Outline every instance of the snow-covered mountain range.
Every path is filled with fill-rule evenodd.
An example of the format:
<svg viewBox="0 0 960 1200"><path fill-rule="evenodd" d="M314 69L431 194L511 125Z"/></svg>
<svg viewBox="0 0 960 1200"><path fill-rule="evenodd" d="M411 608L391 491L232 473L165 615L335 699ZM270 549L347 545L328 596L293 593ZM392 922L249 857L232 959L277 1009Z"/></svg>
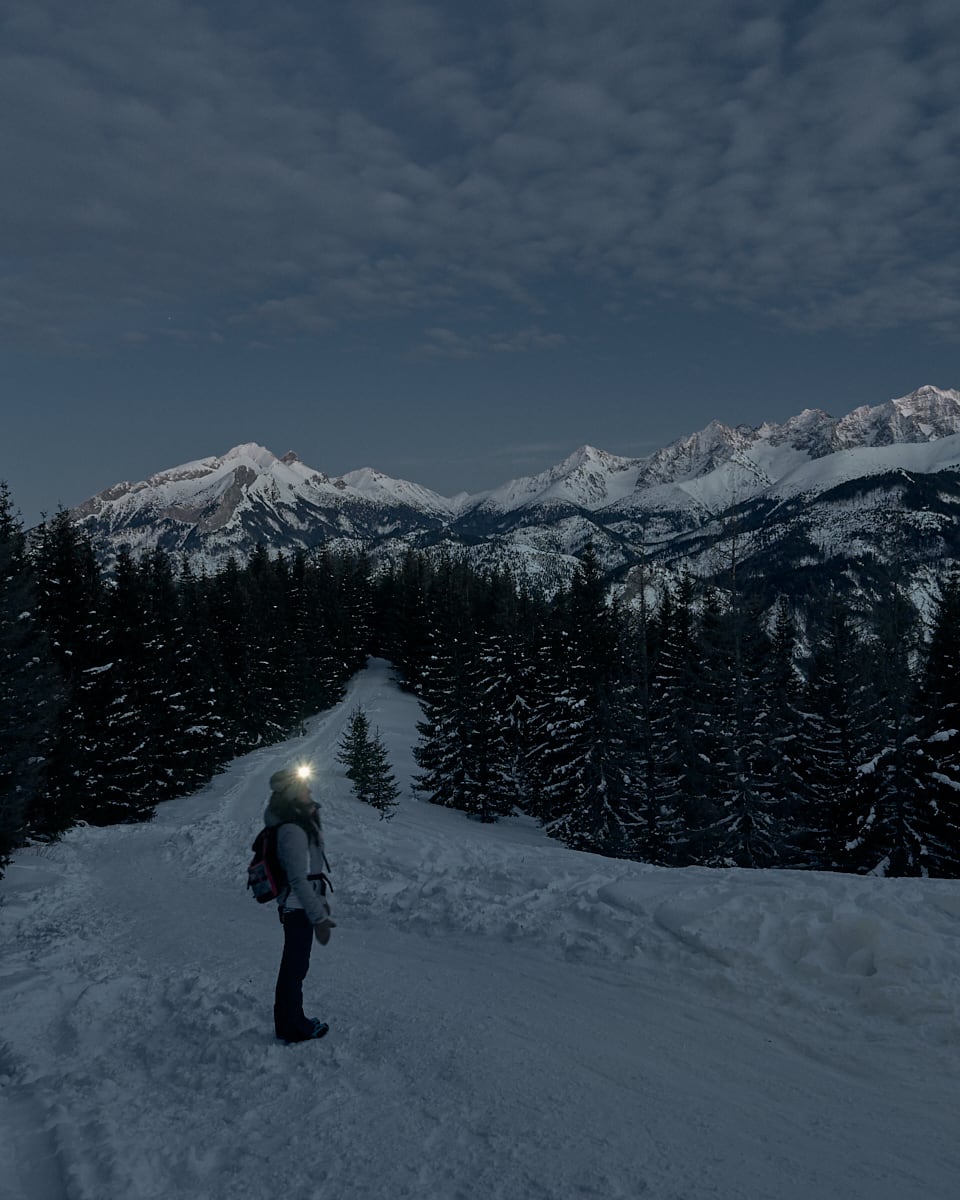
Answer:
<svg viewBox="0 0 960 1200"><path fill-rule="evenodd" d="M479 494L444 497L422 486L365 468L335 479L306 465L292 452L278 457L260 445L248 444L162 472L138 483L120 483L87 501L76 511L108 559L124 545L136 553L155 546L199 556L211 566L233 553L243 555L261 541L272 550L312 549L327 542L355 544L380 555L406 548L458 543L479 563L504 563L549 577L563 574L588 541L596 546L610 569L626 579L639 562L685 567L699 574L716 574L733 555L789 590L813 569L898 559L917 568L960 557L956 518L960 507L960 392L925 386L908 395L837 418L810 408L781 424L729 427L717 422L644 458L623 458L586 445L549 470Z"/></svg>

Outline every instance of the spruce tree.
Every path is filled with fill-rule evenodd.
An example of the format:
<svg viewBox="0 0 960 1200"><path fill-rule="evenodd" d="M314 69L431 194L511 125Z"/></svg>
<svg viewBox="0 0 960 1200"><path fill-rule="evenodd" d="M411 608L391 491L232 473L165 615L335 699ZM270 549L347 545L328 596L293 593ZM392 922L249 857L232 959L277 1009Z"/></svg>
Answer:
<svg viewBox="0 0 960 1200"><path fill-rule="evenodd" d="M872 708L863 672L866 649L855 629L850 608L840 596L834 594L823 599L818 613L808 622L809 653L798 728L799 755L804 776L804 806L799 825L807 865L820 869L843 869L844 844L849 834L844 816L853 810L859 769L871 752Z"/></svg>
<svg viewBox="0 0 960 1200"><path fill-rule="evenodd" d="M52 520L41 525L31 549L37 577L37 619L45 632L62 681L62 711L45 753L44 788L31 814L31 828L40 835L57 835L81 819L100 823L103 774L108 765L100 742L107 720L108 708L116 690L108 677L114 669L105 606L103 581L89 536L79 529L68 512L61 508Z"/></svg>
<svg viewBox="0 0 960 1200"><path fill-rule="evenodd" d="M634 680L634 710L636 723L633 732L634 760L634 791L638 822L633 831L634 854L639 860L667 866L673 859L681 836L679 811L669 800L663 757L663 724L668 715L658 707L663 699L657 685L663 647L661 639L662 626L652 611L647 594L646 572L641 568L639 584L639 606L627 640L631 652L628 657ZM661 615L671 602L665 597L661 609Z"/></svg>
<svg viewBox="0 0 960 1200"><path fill-rule="evenodd" d="M606 587L595 552L588 546L569 589L559 596L555 608L552 653L546 692L533 715L535 737L530 754L540 781L547 831L573 847L618 856L630 856L634 850L633 837L640 820L634 797L632 740L636 719L633 679L624 655L625 621L618 607L607 604Z"/></svg>
<svg viewBox="0 0 960 1200"><path fill-rule="evenodd" d="M749 867L769 867L779 864L786 840L786 823L779 796L760 785L768 752L768 733L762 681L770 651L758 601L735 593L725 600L719 597L705 606L701 644L703 679L699 699L699 752L705 760L705 819L695 833L697 861L704 864Z"/></svg>
<svg viewBox="0 0 960 1200"><path fill-rule="evenodd" d="M517 750L515 713L511 713L511 677L508 670L506 645L497 635L491 634L474 646L466 666L467 693L471 700L464 747L465 772L462 798L458 806L489 823L511 813L517 801Z"/></svg>
<svg viewBox="0 0 960 1200"><path fill-rule="evenodd" d="M794 614L785 598L781 598L775 607L767 660L757 680L759 694L758 713L759 751L756 758L757 785L765 800L765 807L779 822L777 860L781 866L808 866L814 847L812 836L804 827L807 805L807 787L799 733L803 717L801 706L802 679L796 664L797 638Z"/></svg>
<svg viewBox="0 0 960 1200"><path fill-rule="evenodd" d="M145 749L148 794L157 801L192 792L223 766L221 724L214 708L209 661L202 651L196 616L186 611L194 595L188 575L176 581L169 557L158 548L143 557L138 564L139 584L143 600L143 664L137 693L148 733Z"/></svg>
<svg viewBox="0 0 960 1200"><path fill-rule="evenodd" d="M246 578L235 556L230 556L216 573L203 580L204 605L208 616L208 636L213 643L213 657L216 672L213 682L218 712L222 720L228 757L234 757L251 749L263 740L262 723L256 709L257 697L253 681L254 659L250 629L253 620Z"/></svg>
<svg viewBox="0 0 960 1200"><path fill-rule="evenodd" d="M878 607L875 630L866 664L872 689L873 709L870 755L858 768L855 789L841 815L841 866L848 870L897 876L922 874L925 851L924 829L929 823L929 812L936 799L931 762L923 745L914 702L911 658L915 645L916 615L896 578L892 578Z"/></svg>
<svg viewBox="0 0 960 1200"><path fill-rule="evenodd" d="M917 730L922 750L929 762L929 770L924 781L926 788L925 802L916 816L917 829L923 848L921 865L924 872L934 876L960 878L960 570L955 566L942 582L933 615L931 635L923 653L916 699Z"/></svg>
<svg viewBox="0 0 960 1200"><path fill-rule="evenodd" d="M657 619L658 656L653 674L651 731L657 756L658 826L656 834L660 859L665 865L685 866L696 862L695 833L705 822L702 799L706 791L706 772L709 762L702 752L698 729L700 673L698 624L694 611L694 586L689 576L682 576L675 586L666 592Z"/></svg>
<svg viewBox="0 0 960 1200"><path fill-rule="evenodd" d="M420 740L414 750L414 757L421 770L413 785L432 802L443 806L467 810L471 767L469 752L473 699L469 692L466 648L461 638L454 636L450 642L438 638L435 651L421 669L420 702L425 719L417 725Z"/></svg>
<svg viewBox="0 0 960 1200"><path fill-rule="evenodd" d="M297 705L296 668L288 601L287 574L283 560L272 561L261 543L253 551L243 571L243 588L246 620L247 666L244 683L248 707L248 737L256 744L272 744L298 731L300 714L293 716Z"/></svg>
<svg viewBox="0 0 960 1200"><path fill-rule="evenodd" d="M351 712L346 729L339 743L338 759L345 767L345 775L351 780L355 796L379 810L382 816L387 816L396 805L401 793L390 766L387 753L379 728L371 733L370 723L363 709L358 705Z"/></svg>
<svg viewBox="0 0 960 1200"><path fill-rule="evenodd" d="M292 656L291 669L294 716L301 727L308 716L338 703L343 693L343 684L350 667L338 654L330 628L330 608L332 603L329 581L322 576L322 567L309 561L302 551L293 556L290 571L290 620L289 643Z"/></svg>
<svg viewBox="0 0 960 1200"><path fill-rule="evenodd" d="M346 777L352 781L354 793L360 800L368 800L372 765L370 726L369 721L362 707L358 705L351 712L346 729L339 743L337 758L344 765Z"/></svg>
<svg viewBox="0 0 960 1200"><path fill-rule="evenodd" d="M382 818L388 818L396 807L401 793L390 765L386 749L379 728L376 728L369 746L369 763L366 777L367 801L380 812Z"/></svg>
<svg viewBox="0 0 960 1200"><path fill-rule="evenodd" d="M0 482L0 875L12 849L22 843L28 831L28 814L33 808L35 817L41 792L44 745L48 742L57 714L57 682L47 643L37 624L35 578L27 553L21 521L14 511L7 484Z"/></svg>
<svg viewBox="0 0 960 1200"><path fill-rule="evenodd" d="M155 775L164 759L156 744L158 738L156 691L166 685L156 664L152 640L156 635L156 620L143 572L126 551L121 551L103 597L106 657L110 661L89 674L81 692L81 700L103 715L97 726L87 732L89 761L97 763L97 823L109 823L147 817L158 798Z"/></svg>

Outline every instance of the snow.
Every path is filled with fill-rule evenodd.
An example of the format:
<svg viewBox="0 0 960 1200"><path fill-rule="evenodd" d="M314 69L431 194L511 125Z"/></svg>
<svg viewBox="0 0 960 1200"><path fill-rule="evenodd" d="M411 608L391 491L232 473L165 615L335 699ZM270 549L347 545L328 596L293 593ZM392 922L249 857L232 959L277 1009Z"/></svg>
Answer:
<svg viewBox="0 0 960 1200"><path fill-rule="evenodd" d="M670 871L568 851L523 818L487 827L409 796L417 703L392 684L388 664L373 659L338 708L312 719L304 737L245 756L200 793L162 806L150 826L75 829L58 846L21 852L1 883L0 1170L4 1200L143 1200L299 1197L545 1200L580 1197L674 1200L936 1200L954 1195L960 1160L956 1122L960 1060L960 883L789 872ZM241 883L272 771L306 755L317 766L338 925L329 947L316 947L306 986L309 1013L329 1020L332 1033L320 1043L284 1047L273 1041L270 1009L281 936L274 913L249 900ZM383 737L405 796L392 821L354 800L335 758L337 740L358 702Z"/></svg>
<svg viewBox="0 0 960 1200"><path fill-rule="evenodd" d="M372 468L367 467L344 474L340 480L349 492L377 504L398 505L407 505L426 513L453 517L458 510L464 494L459 498L449 499L421 485L391 478Z"/></svg>
<svg viewBox="0 0 960 1200"><path fill-rule="evenodd" d="M899 443L888 446L864 446L843 450L801 466L783 475L770 490L771 495L783 498L804 493L821 493L848 481L900 470L923 474L928 474L960 468L960 434L953 434L928 443Z"/></svg>
<svg viewBox="0 0 960 1200"><path fill-rule="evenodd" d="M474 497L477 508L506 513L520 509L556 505L575 505L588 509L597 509L624 499L633 493L640 473L641 461L617 456L585 444L555 466L536 475L512 480L500 487Z"/></svg>

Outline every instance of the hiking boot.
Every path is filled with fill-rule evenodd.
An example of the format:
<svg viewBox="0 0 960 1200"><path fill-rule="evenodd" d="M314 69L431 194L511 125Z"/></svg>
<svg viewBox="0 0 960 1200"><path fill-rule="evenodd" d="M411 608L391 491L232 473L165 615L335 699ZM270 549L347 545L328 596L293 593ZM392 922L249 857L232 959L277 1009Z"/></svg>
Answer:
<svg viewBox="0 0 960 1200"><path fill-rule="evenodd" d="M307 1018L308 1028L305 1032L293 1037L282 1037L278 1034L278 1039L287 1045L300 1043L309 1040L315 1040L324 1037L329 1029L328 1024L316 1018Z"/></svg>

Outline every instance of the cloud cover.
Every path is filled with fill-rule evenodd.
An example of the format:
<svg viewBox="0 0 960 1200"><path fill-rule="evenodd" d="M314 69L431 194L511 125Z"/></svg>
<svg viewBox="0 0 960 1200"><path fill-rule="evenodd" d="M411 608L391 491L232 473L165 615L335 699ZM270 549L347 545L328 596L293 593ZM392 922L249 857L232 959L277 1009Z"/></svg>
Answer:
<svg viewBox="0 0 960 1200"><path fill-rule="evenodd" d="M822 0L703 0L668 6L649 0L547 0L467 6L400 0L353 5L282 2L268 12L244 2L9 0L0 28L0 146L6 182L0 193L0 336L11 345L96 348L165 336L263 340L329 333L343 323L406 316L421 320L420 354L466 356L563 344L554 320L600 294L626 318L657 302L757 309L801 328L869 330L920 323L953 337L960 317L960 242L955 199L960 131L955 79L960 10L952 0Z"/></svg>

